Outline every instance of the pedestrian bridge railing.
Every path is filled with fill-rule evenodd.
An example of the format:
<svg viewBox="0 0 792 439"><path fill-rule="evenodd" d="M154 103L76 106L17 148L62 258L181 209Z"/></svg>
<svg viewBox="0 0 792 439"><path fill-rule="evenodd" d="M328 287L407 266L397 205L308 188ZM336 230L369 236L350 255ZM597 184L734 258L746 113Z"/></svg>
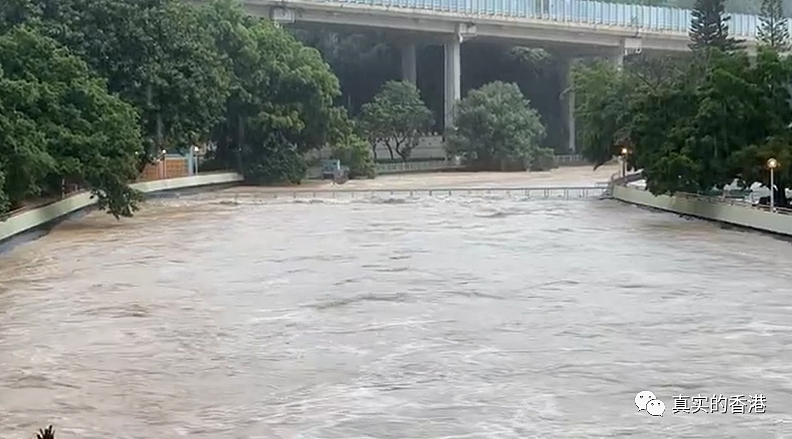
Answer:
<svg viewBox="0 0 792 439"><path fill-rule="evenodd" d="M555 155L554 159L556 166L568 166L587 165L591 163L582 156L583 155L577 154L573 154L571 155Z"/></svg>
<svg viewBox="0 0 792 439"><path fill-rule="evenodd" d="M456 163L451 160L433 160L429 161L418 161L391 163L376 163L376 173L379 175L416 172L424 172L448 170L458 169L462 169L459 163Z"/></svg>
<svg viewBox="0 0 792 439"><path fill-rule="evenodd" d="M600 185L582 186L515 187L474 187L466 188L460 187L448 188L380 189L337 189L307 190L306 189L260 192L249 193L249 196L257 198L286 199L299 199L323 198L340 199L390 197L421 197L434 196L438 197L457 196L488 196L517 197L535 199L564 200L573 200L606 198L610 196L608 184L604 183Z"/></svg>
<svg viewBox="0 0 792 439"><path fill-rule="evenodd" d="M428 172L450 170L464 170L465 166L461 164L461 160L448 159L444 160L413 161L392 163L376 163L376 173L379 175L417 172ZM556 155L554 158L556 166L567 166L584 165L590 163L581 155Z"/></svg>
<svg viewBox="0 0 792 439"><path fill-rule="evenodd" d="M586 0L307 0L323 4L338 4L340 8L345 4L351 4L434 12L451 13L467 17L495 16L516 19L528 19L552 22L589 24L594 26L601 25L676 34L687 35L693 15L690 9ZM758 15L733 13L729 25L729 35L753 40L756 36L760 21ZM792 30L792 21L787 25Z"/></svg>
<svg viewBox="0 0 792 439"><path fill-rule="evenodd" d="M680 198L694 199L710 203L718 204L722 204L766 211L770 211L770 205L764 205L747 198L733 198L714 196L710 196L681 192L677 192L673 196ZM774 206L773 211L776 213L787 215L792 215L792 209Z"/></svg>

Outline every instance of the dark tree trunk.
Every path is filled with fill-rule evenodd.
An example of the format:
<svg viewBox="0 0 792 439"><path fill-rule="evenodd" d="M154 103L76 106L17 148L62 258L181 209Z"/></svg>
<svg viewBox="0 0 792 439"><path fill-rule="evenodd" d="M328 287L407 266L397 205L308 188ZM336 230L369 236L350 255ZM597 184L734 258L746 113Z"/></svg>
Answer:
<svg viewBox="0 0 792 439"><path fill-rule="evenodd" d="M237 149L241 151L244 143L245 129L245 123L244 116L240 113L237 119Z"/></svg>

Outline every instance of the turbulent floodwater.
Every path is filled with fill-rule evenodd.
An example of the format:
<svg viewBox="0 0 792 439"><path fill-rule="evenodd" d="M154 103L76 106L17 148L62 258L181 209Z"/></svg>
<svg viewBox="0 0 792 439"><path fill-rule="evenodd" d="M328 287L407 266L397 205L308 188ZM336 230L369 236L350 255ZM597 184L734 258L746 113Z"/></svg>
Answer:
<svg viewBox="0 0 792 439"><path fill-rule="evenodd" d="M0 256L0 438L29 438L41 425L55 423L59 438L499 438L792 438L792 244L772 238L605 201L546 201L458 196L391 200L261 201L229 202L233 195L217 193L151 202L137 218L117 222L100 213L64 223L46 237ZM673 395L734 395L765 394L766 414L673 414ZM640 390L652 390L667 408L663 418L637 412L633 399Z"/></svg>

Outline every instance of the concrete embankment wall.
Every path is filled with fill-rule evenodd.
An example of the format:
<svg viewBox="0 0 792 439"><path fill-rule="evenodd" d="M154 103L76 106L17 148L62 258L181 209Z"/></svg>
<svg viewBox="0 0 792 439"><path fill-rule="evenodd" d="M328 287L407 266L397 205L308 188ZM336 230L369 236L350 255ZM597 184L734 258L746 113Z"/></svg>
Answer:
<svg viewBox="0 0 792 439"><path fill-rule="evenodd" d="M73 195L64 199L44 206L19 213L0 223L0 246L4 243L15 237L36 229L91 206L97 201L91 198L91 194L86 192ZM233 184L241 181L242 177L235 173L215 173L192 176L135 183L130 186L146 194L183 189L195 188L208 186Z"/></svg>
<svg viewBox="0 0 792 439"><path fill-rule="evenodd" d="M614 185L611 192L614 199L633 204L686 215L783 235L792 236L792 216L774 213L739 204L731 204L727 202L719 202L702 199L661 195L655 196L643 189Z"/></svg>

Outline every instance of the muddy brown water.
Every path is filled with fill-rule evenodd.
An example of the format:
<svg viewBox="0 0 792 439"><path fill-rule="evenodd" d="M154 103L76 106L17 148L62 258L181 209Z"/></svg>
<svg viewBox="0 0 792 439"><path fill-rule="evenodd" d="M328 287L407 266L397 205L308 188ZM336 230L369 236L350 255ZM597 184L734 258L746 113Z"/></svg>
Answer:
<svg viewBox="0 0 792 439"><path fill-rule="evenodd" d="M468 196L331 200L269 200L237 197L234 190L150 201L137 217L118 222L99 212L61 224L50 235L0 255L0 438L29 438L40 427L53 422L60 438L554 438L792 438L792 298L792 245L782 240L606 201L546 201L498 196ZM672 414L674 395L766 395L765 414ZM640 390L652 390L667 406L663 418L638 412L632 400Z"/></svg>

